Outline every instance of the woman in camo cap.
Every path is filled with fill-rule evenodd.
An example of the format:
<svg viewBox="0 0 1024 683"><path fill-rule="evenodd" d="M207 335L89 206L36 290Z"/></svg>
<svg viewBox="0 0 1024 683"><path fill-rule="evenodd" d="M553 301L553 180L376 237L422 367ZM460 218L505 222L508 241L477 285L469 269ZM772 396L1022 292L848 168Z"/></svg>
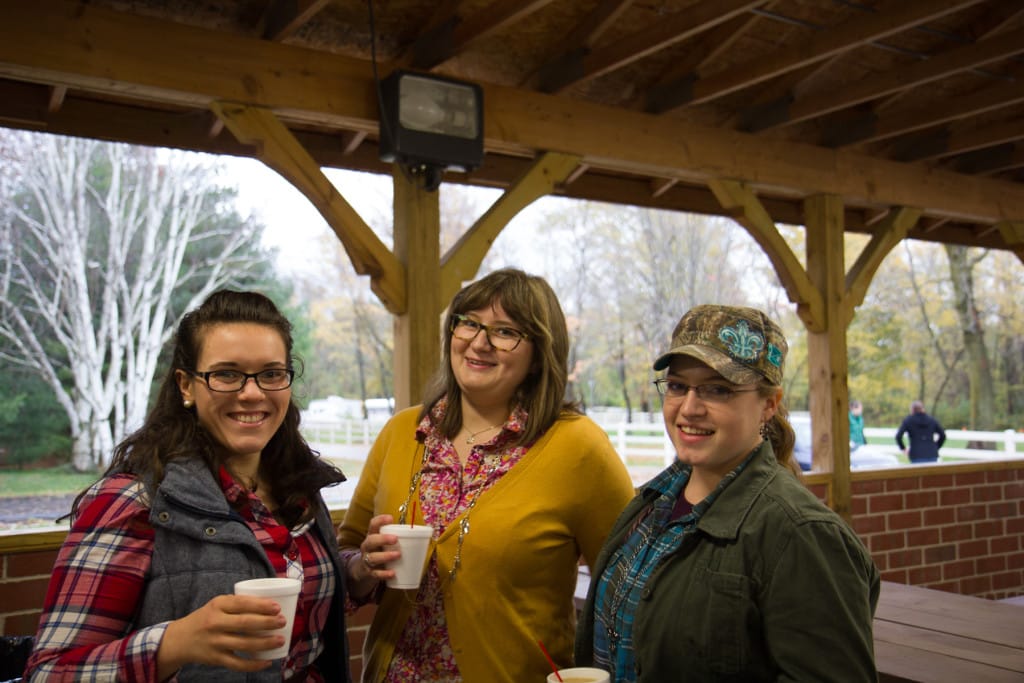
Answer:
<svg viewBox="0 0 1024 683"><path fill-rule="evenodd" d="M779 327L761 311L744 307L701 305L690 310L677 324L669 349L655 360L653 368L666 374L655 381L663 400L663 418L678 459L644 486L617 521L596 563L576 643L577 664L607 668L615 681L875 681L872 622L879 591L879 574L865 548L846 523L801 484L792 457L794 438L782 401L782 382L787 343Z"/></svg>

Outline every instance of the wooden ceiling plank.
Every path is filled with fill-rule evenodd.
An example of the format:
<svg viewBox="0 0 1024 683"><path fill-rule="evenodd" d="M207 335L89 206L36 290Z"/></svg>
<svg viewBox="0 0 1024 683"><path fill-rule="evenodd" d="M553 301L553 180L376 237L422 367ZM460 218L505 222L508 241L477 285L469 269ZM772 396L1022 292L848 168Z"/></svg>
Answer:
<svg viewBox="0 0 1024 683"><path fill-rule="evenodd" d="M812 36L809 40L793 47L781 49L770 55L763 55L755 59L694 82L688 93L682 93L673 106L663 109L662 113L681 107L708 102L810 64L856 48L882 38L934 20L976 4L982 0L915 0L896 3L889 11L859 17Z"/></svg>
<svg viewBox="0 0 1024 683"><path fill-rule="evenodd" d="M573 86L627 65L725 22L757 5L763 4L766 0L717 0L713 3L700 3L686 10L661 18L655 23L609 46L587 52L578 50L574 53L557 58L540 70L539 77L539 90L549 93L562 92Z"/></svg>
<svg viewBox="0 0 1024 683"><path fill-rule="evenodd" d="M869 114L862 125L847 123L829 126L822 135L822 145L839 148L855 144L876 142L930 128L961 119L983 114L1024 102L1024 80L989 87L958 97L941 108L930 104L918 104L891 111L883 115Z"/></svg>
<svg viewBox="0 0 1024 683"><path fill-rule="evenodd" d="M790 125L915 87L919 87L946 77L1019 54L1024 53L1024 28L989 40L952 50L933 56L926 60L839 87L834 87L814 95L795 100L788 108L788 116L776 125Z"/></svg>
<svg viewBox="0 0 1024 683"><path fill-rule="evenodd" d="M226 39L223 34L74 3L40 0L30 3L0 3L0 77L62 85L159 103L207 109L211 101L226 100L270 108L288 126L314 125L376 134L378 113L371 64L363 61L246 37ZM930 214L986 224L1024 218L1024 187L1014 183L935 170L924 173L920 167L789 141L778 141L641 113L485 83L485 148L489 153L528 155L540 149L580 155L592 168L700 183L711 177L743 178L755 188L837 194L854 204L924 206ZM239 77L239 55L245 55L245 72Z"/></svg>
<svg viewBox="0 0 1024 683"><path fill-rule="evenodd" d="M263 20L264 28L262 33L265 39L276 41L280 41L293 35L308 21L330 4L330 0L273 0L265 11Z"/></svg>
<svg viewBox="0 0 1024 683"><path fill-rule="evenodd" d="M432 33L425 34L418 39L413 51L412 67L419 69L432 70L457 55L473 42L485 39L545 7L554 0L532 0L528 2L521 0L500 0L464 19L446 22L443 26L449 37L445 40Z"/></svg>
<svg viewBox="0 0 1024 683"><path fill-rule="evenodd" d="M946 129L922 137L905 147L897 146L896 154L902 161L914 161L933 160L965 153L1008 142L1013 142L1024 139L1024 119L1015 119L999 125L988 124L976 129L959 132L953 132Z"/></svg>

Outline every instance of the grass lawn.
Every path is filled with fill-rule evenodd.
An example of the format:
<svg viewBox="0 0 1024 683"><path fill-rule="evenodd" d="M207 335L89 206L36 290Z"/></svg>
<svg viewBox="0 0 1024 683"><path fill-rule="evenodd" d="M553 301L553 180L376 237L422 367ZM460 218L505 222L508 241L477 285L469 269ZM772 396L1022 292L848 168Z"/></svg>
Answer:
<svg viewBox="0 0 1024 683"><path fill-rule="evenodd" d="M8 470L0 471L0 497L15 497L35 495L59 495L79 492L98 479L98 473L76 473L68 464L56 467L25 470Z"/></svg>

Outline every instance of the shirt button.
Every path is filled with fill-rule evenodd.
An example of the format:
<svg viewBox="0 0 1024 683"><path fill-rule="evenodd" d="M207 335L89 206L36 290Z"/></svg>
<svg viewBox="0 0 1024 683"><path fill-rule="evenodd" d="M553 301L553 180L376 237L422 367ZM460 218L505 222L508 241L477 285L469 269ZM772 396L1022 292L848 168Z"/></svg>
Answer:
<svg viewBox="0 0 1024 683"><path fill-rule="evenodd" d="M158 520L163 523L168 522L170 518L170 514L165 511L158 514Z"/></svg>
<svg viewBox="0 0 1024 683"><path fill-rule="evenodd" d="M216 528L211 526L212 527L206 527L204 531L205 535L208 537L212 537L216 535L217 534L217 530Z"/></svg>

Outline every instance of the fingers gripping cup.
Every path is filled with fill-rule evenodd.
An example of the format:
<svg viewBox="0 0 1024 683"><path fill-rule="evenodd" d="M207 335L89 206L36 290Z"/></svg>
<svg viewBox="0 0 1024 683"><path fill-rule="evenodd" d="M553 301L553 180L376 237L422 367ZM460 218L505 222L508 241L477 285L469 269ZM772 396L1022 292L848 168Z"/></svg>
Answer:
<svg viewBox="0 0 1024 683"><path fill-rule="evenodd" d="M419 587L434 527L425 525L390 524L381 527L380 534L398 536L398 543L392 546L386 546L386 550L401 550L401 556L395 561L388 565L388 569L394 570L395 576L387 580L386 585L391 588L404 589L414 589Z"/></svg>
<svg viewBox="0 0 1024 683"><path fill-rule="evenodd" d="M602 669L587 667L576 667L574 668L560 669L559 674L563 683L610 683L610 674ZM559 679L553 672L547 676L548 683L558 683Z"/></svg>
<svg viewBox="0 0 1024 683"><path fill-rule="evenodd" d="M298 596L301 589L301 580L285 578L261 578L242 581L235 583L234 590L235 594L271 598L275 600L280 606L282 615L286 617L286 623L282 628L265 632L268 635L282 635L286 642L280 647L251 653L252 657L259 659L277 659L286 657L289 651L292 631Z"/></svg>

